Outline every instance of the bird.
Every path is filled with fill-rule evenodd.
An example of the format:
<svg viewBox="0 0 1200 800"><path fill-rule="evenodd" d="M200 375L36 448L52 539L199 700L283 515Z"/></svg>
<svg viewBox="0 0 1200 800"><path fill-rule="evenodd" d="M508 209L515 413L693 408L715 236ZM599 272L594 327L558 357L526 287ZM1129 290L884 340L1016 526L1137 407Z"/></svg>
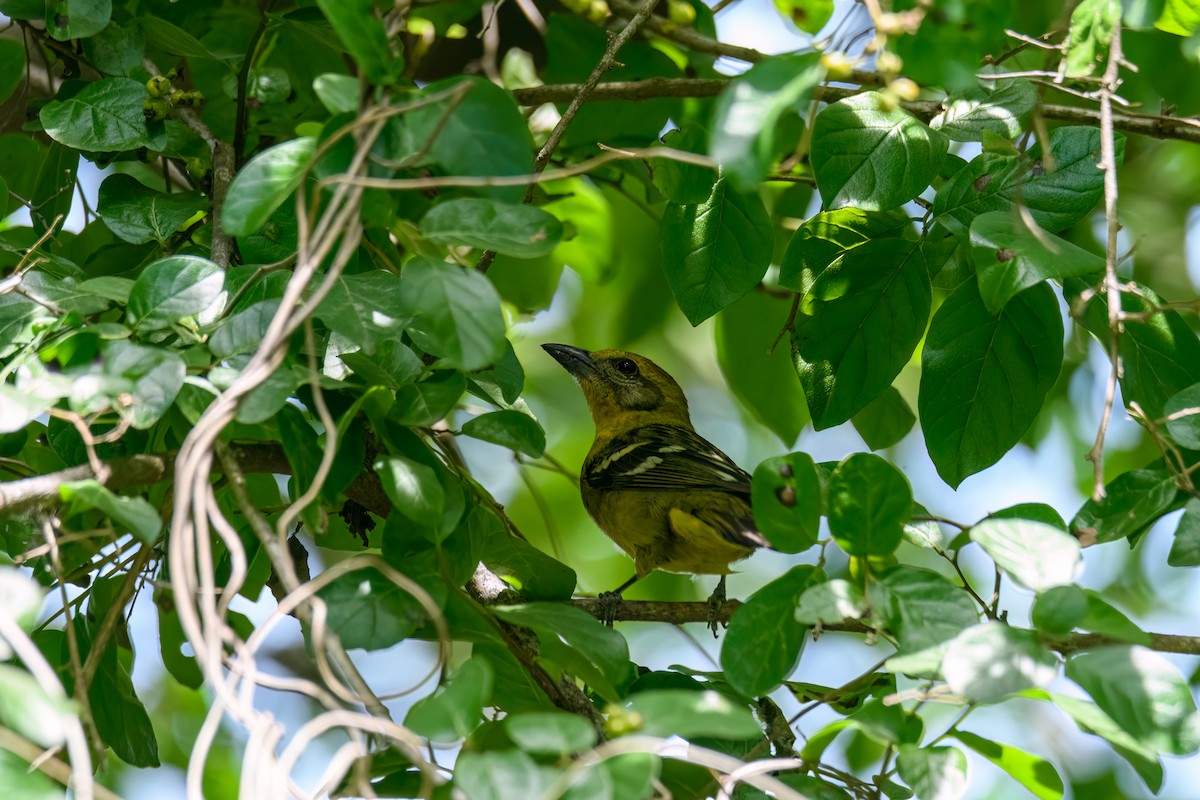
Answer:
<svg viewBox="0 0 1200 800"><path fill-rule="evenodd" d="M564 344L548 343L541 346L577 380L594 420L595 438L580 473L582 503L599 528L634 560L635 574L617 589L599 595L603 620L611 625L625 589L655 570L721 576L710 601L709 627L717 634L717 615L725 597L725 582L731 564L751 555L757 548L771 546L755 524L751 504L751 476L722 451L695 431L682 388L668 373L643 355L612 349L591 351Z"/></svg>

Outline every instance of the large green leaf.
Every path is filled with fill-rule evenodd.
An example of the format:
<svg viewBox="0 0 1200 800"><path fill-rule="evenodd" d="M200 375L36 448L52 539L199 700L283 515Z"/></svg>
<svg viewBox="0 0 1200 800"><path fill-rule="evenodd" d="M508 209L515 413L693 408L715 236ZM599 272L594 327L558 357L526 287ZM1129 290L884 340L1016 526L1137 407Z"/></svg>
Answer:
<svg viewBox="0 0 1200 800"><path fill-rule="evenodd" d="M493 671L487 659L476 655L460 665L447 682L433 693L419 699L408 711L403 724L430 741L448 743L463 739L479 726L483 719L483 709L491 700L493 684Z"/></svg>
<svg viewBox="0 0 1200 800"><path fill-rule="evenodd" d="M754 593L733 614L721 649L721 666L730 685L747 696L761 696L773 691L788 677L797 664L808 632L807 628L795 620L795 610L800 597L810 585L823 579L824 575L811 566L801 565L792 568Z"/></svg>
<svg viewBox="0 0 1200 800"><path fill-rule="evenodd" d="M314 314L330 328L363 348L366 353L371 354L384 345L396 342L412 317L403 294L401 278L382 269L358 274L339 276L316 310Z"/></svg>
<svg viewBox="0 0 1200 800"><path fill-rule="evenodd" d="M908 784L916 795L923 800L956 800L965 794L967 787L967 759L965 754L957 748L944 746L920 747L914 744L903 744L899 746L896 765L899 776Z"/></svg>
<svg viewBox="0 0 1200 800"><path fill-rule="evenodd" d="M779 282L784 286L806 294L824 271L846 251L873 240L893 237L915 239L911 218L901 209L883 212L867 211L852 207L819 213L807 220L796 231L790 240L781 264Z"/></svg>
<svg viewBox="0 0 1200 800"><path fill-rule="evenodd" d="M718 171L711 168L669 159L654 160L653 182L669 202L683 204L697 204L705 202L712 192L713 185L718 180ZM696 124L689 124L681 128L673 129L664 134L661 140L664 145L677 150L695 153L703 153L707 136L704 128Z"/></svg>
<svg viewBox="0 0 1200 800"><path fill-rule="evenodd" d="M1200 26L1200 6L1193 0L1164 0L1161 6L1162 10L1161 15L1155 23L1156 27L1164 31L1182 36L1191 36Z"/></svg>
<svg viewBox="0 0 1200 800"><path fill-rule="evenodd" d="M102 31L109 23L112 11L112 0L46 0L46 30L53 38L64 42L74 39L82 39L93 36Z"/></svg>
<svg viewBox="0 0 1200 800"><path fill-rule="evenodd" d="M539 458L544 454L546 446L546 435L538 421L528 414L521 411L505 409L480 415L463 424L462 433L466 435L523 453L533 458Z"/></svg>
<svg viewBox="0 0 1200 800"><path fill-rule="evenodd" d="M1104 258L1036 228L1030 229L1015 212L997 211L978 215L971 224L970 239L973 259L977 269L979 293L989 314L998 314L1007 302L1022 291L1043 281L1098 274L1104 271Z"/></svg>
<svg viewBox="0 0 1200 800"><path fill-rule="evenodd" d="M59 490L62 498L70 504L75 511L91 508L97 509L109 517L119 529L127 530L142 542L153 543L163 528L160 513L145 498L118 496L94 479L64 483Z"/></svg>
<svg viewBox="0 0 1200 800"><path fill-rule="evenodd" d="M1179 490L1175 474L1166 468L1145 468L1122 473L1106 485L1104 496L1098 500L1090 498L1082 505L1070 524L1070 530L1096 543L1101 543L1138 535L1143 532L1160 517L1177 507Z"/></svg>
<svg viewBox="0 0 1200 800"><path fill-rule="evenodd" d="M769 264L772 250L770 221L762 202L756 194L742 194L733 190L726 179L720 179L713 185L711 194L704 202L692 205L668 203L662 219L662 250L664 270L679 307L692 324L696 325L736 301L756 286L763 276Z"/></svg>
<svg viewBox="0 0 1200 800"><path fill-rule="evenodd" d="M417 258L406 264L400 284L404 310L414 318L407 331L419 348L440 357L440 365L470 371L481 369L493 363L504 351L506 327L500 308L500 300L492 284L479 272L424 258Z"/></svg>
<svg viewBox="0 0 1200 800"><path fill-rule="evenodd" d="M980 545L1006 574L1021 585L1036 592L1071 583L1077 576L1082 560L1080 545L1077 539L1054 526L1030 520L1018 519L987 519L973 526L969 532L970 540Z"/></svg>
<svg viewBox="0 0 1200 800"><path fill-rule="evenodd" d="M207 310L220 300L225 277L224 271L212 262L196 256L184 255L172 255L154 262L145 268L136 280L131 290L128 305L129 315L139 329L146 331L161 329Z"/></svg>
<svg viewBox="0 0 1200 800"><path fill-rule="evenodd" d="M1177 526L1168 559L1168 565L1180 567L1189 567L1200 566L1200 500L1190 499L1187 504Z"/></svg>
<svg viewBox="0 0 1200 800"><path fill-rule="evenodd" d="M811 160L818 187L826 207L832 209L851 206L867 210L885 210L898 207L921 193L937 175L948 148L948 140L876 92L866 92L834 103L818 114L812 131Z"/></svg>
<svg viewBox="0 0 1200 800"><path fill-rule="evenodd" d="M1039 800L1060 800L1064 793L1064 785L1061 777L1050 761L1003 743L997 742L967 731L955 730L950 735L998 767L1027 789Z"/></svg>
<svg viewBox="0 0 1200 800"><path fill-rule="evenodd" d="M802 552L818 542L819 534L819 522L822 510L822 489L813 460L806 453L793 453L767 459L756 467L753 474L751 494L755 524L771 544L772 548L784 552Z"/></svg>
<svg viewBox="0 0 1200 800"><path fill-rule="evenodd" d="M773 56L757 63L748 71L730 81L718 97L714 106L709 154L720 163L736 188L751 191L766 173L781 149L789 152L795 148L795 141L776 142L776 125L786 116L796 116L805 112L810 100L811 92L823 75L819 54Z"/></svg>
<svg viewBox="0 0 1200 800"><path fill-rule="evenodd" d="M1048 285L1035 286L1012 299L998 316L987 312L975 281L967 281L954 291L935 314L924 348L918 408L927 447L940 476L952 487L996 462L1016 444L1032 424L1061 369L1063 354L1063 327L1058 305Z"/></svg>
<svg viewBox="0 0 1200 800"><path fill-rule="evenodd" d="M889 386L882 395L874 400L852 418L852 424L867 445L872 450L886 449L895 445L905 437L915 424L916 418L907 402L894 386Z"/></svg>
<svg viewBox="0 0 1200 800"><path fill-rule="evenodd" d="M762 737L762 730L745 705L736 704L724 695L712 690L698 691L662 689L636 692L625 704L625 708L640 715L642 723L641 732L654 736L679 736L684 738L707 737L726 739L749 739Z"/></svg>
<svg viewBox="0 0 1200 800"><path fill-rule="evenodd" d="M158 744L151 720L143 704L136 694L129 669L118 656L118 645L114 638L110 638L99 660L93 680L87 687L87 694L97 731L102 739L125 763L135 767L156 767L160 765ZM91 621L81 614L74 619L81 660L87 662L98 621Z"/></svg>
<svg viewBox="0 0 1200 800"><path fill-rule="evenodd" d="M911 487L902 472L882 458L873 454L855 453L839 463L829 480L828 493L828 516L830 531L840 547L848 554L861 557L890 555L901 544L903 528L911 513L913 501Z"/></svg>
<svg viewBox="0 0 1200 800"><path fill-rule="evenodd" d="M933 293L926 265L916 243L894 237L869 241L843 253L816 276L800 304L791 336L794 362L804 388L815 429L822 430L845 422L882 394L908 362L927 325Z"/></svg>
<svg viewBox="0 0 1200 800"><path fill-rule="evenodd" d="M1054 680L1058 673L1058 658L1038 642L1033 632L1014 628L1004 623L990 621L965 630L948 644L942 664L942 671L949 689L972 703L997 703L1016 693L1032 687L1042 687Z"/></svg>
<svg viewBox="0 0 1200 800"><path fill-rule="evenodd" d="M376 13L377 0L317 0L317 4L363 73L372 84L386 86L394 82L404 63L393 55L383 19Z"/></svg>
<svg viewBox="0 0 1200 800"><path fill-rule="evenodd" d="M1074 9L1071 15L1068 36L1064 46L1065 74L1069 77L1084 77L1103 70L1114 31L1121 24L1122 8L1121 0L1083 0Z"/></svg>
<svg viewBox="0 0 1200 800"><path fill-rule="evenodd" d="M1038 96L1033 84L1024 79L1009 79L997 81L981 80L981 86L944 101L944 109L929 124L955 141L981 141L987 133L1015 140L1023 131L1023 121L1037 104Z"/></svg>
<svg viewBox="0 0 1200 800"><path fill-rule="evenodd" d="M161 347L137 345L124 340L107 342L104 348L104 374L116 376L132 382L131 396L126 404L115 403L119 412L135 429L146 430L156 424L173 404L184 384L187 368L184 360L177 351Z"/></svg>
<svg viewBox="0 0 1200 800"><path fill-rule="evenodd" d="M25 48L21 42L15 39L2 39L0 43L0 103L7 101L22 80L25 72L26 59ZM0 205L0 217L4 216L3 205Z"/></svg>
<svg viewBox="0 0 1200 800"><path fill-rule="evenodd" d="M901 652L912 653L944 643L954 638L962 631L978 622L979 609L965 592L937 573L919 568L900 566L891 569L879 576L870 586L871 607L883 620L899 641Z"/></svg>
<svg viewBox="0 0 1200 800"><path fill-rule="evenodd" d="M336 633L345 647L378 650L388 648L409 637L427 620L427 614L421 604L413 596L376 570L366 569L342 574L317 593L328 604L329 612L327 623L330 630ZM442 595L445 591L444 585L439 585Z"/></svg>
<svg viewBox="0 0 1200 800"><path fill-rule="evenodd" d="M291 196L300 185L313 157L317 141L315 137L299 137L274 146L257 154L238 172L230 186L221 213L221 222L225 231L234 236L246 236L256 233L265 225L277 208Z"/></svg>
<svg viewBox="0 0 1200 800"><path fill-rule="evenodd" d="M151 130L143 113L143 104L147 97L146 87L137 81L122 77L108 77L89 83L76 94L64 100L54 100L43 106L40 112L40 119L48 135L57 142L77 150L105 152L139 149L143 147L158 151L166 147L166 137L164 129Z"/></svg>
<svg viewBox="0 0 1200 800"><path fill-rule="evenodd" d="M778 345L772 353L769 345L782 331L788 312L786 301L758 292L749 292L739 300L722 310L716 317L715 333L718 364L735 397L759 421L775 433L785 447L793 445L809 418L803 393L798 383L786 348Z"/></svg>
<svg viewBox="0 0 1200 800"><path fill-rule="evenodd" d="M181 225L205 207L206 202L199 192L164 193L153 190L129 175L115 173L104 180L99 189L97 212L111 231L123 240L135 244L142 244L153 240L162 244L179 229Z"/></svg>
<svg viewBox="0 0 1200 800"><path fill-rule="evenodd" d="M421 222L422 233L428 238L442 244L470 246L520 258L534 258L549 254L557 247L563 236L562 225L557 218L542 209L525 205L515 205L485 198L462 198L439 203L427 213Z"/></svg>

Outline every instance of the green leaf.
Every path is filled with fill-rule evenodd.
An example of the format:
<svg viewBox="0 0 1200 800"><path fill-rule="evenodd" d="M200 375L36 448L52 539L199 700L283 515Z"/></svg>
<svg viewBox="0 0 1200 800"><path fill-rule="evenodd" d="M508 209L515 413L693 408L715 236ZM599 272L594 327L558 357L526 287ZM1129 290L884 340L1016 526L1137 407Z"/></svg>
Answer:
<svg viewBox="0 0 1200 800"><path fill-rule="evenodd" d="M1167 561L1169 565L1179 567L1187 567L1200 566L1200 500L1190 499L1185 507L1175 532L1174 537Z"/></svg>
<svg viewBox="0 0 1200 800"><path fill-rule="evenodd" d="M162 193L145 186L130 175L114 174L105 179L99 190L97 212L109 229L122 240L134 244L156 241L164 246L167 239L177 232L181 225L205 207L206 201L199 192Z"/></svg>
<svg viewBox="0 0 1200 800"><path fill-rule="evenodd" d="M654 163L653 180L655 185L671 203L685 204L699 204L707 201L718 178L717 170L711 168L669 159L655 159ZM689 124L669 131L662 138L662 143L668 147L685 152L703 153L708 136L704 128L696 124Z"/></svg>
<svg viewBox="0 0 1200 800"><path fill-rule="evenodd" d="M411 636L428 619L422 605L411 595L375 569L367 569L341 574L317 593L328 605L329 613L327 623L328 629L336 633L344 647L351 649L381 650L390 647Z"/></svg>
<svg viewBox="0 0 1200 800"><path fill-rule="evenodd" d="M786 321L787 305L776 298L760 292L750 292L717 314L715 332L718 364L735 397L753 416L778 436L784 446L791 447L808 420L808 411L786 348L777 346L772 353L768 345L781 332Z"/></svg>
<svg viewBox="0 0 1200 800"><path fill-rule="evenodd" d="M359 107L360 97L360 83L354 76L335 73L324 73L316 77L313 82L313 90L322 104L333 115L357 112Z"/></svg>
<svg viewBox="0 0 1200 800"><path fill-rule="evenodd" d="M128 420L134 429L147 430L156 424L174 403L184 383L188 366L177 351L159 347L137 345L124 340L113 340L104 346L104 374L132 381L129 404L114 403L122 417Z"/></svg>
<svg viewBox="0 0 1200 800"><path fill-rule="evenodd" d="M145 34L147 43L172 55L188 58L218 59L207 47L191 34L167 20L152 15L137 15L136 24ZM243 55L239 52L236 57L240 59Z"/></svg>
<svg viewBox="0 0 1200 800"><path fill-rule="evenodd" d="M661 247L666 276L679 307L694 326L736 301L756 286L763 276L770 262L772 246L770 221L760 198L755 194L742 194L734 191L723 177L713 185L711 195L703 202L692 206L669 202L663 214Z"/></svg>
<svg viewBox="0 0 1200 800"><path fill-rule="evenodd" d="M871 608L886 621L887 628L897 636L903 653L911 653L941 644L954 638L962 631L978 622L979 610L964 590L953 585L942 576L929 570L903 566L893 568L882 574L870 587Z"/></svg>
<svg viewBox="0 0 1200 800"><path fill-rule="evenodd" d="M462 433L466 435L502 446L535 458L541 457L545 452L546 442L545 434L540 424L529 414L515 410L500 410L475 417L462 425Z"/></svg>
<svg viewBox="0 0 1200 800"><path fill-rule="evenodd" d="M1102 66L1107 57L1114 31L1121 23L1122 5L1120 0L1083 0L1075 8L1071 16L1068 37L1064 45L1065 74L1072 78L1090 75Z"/></svg>
<svg viewBox="0 0 1200 800"><path fill-rule="evenodd" d="M39 116L46 133L57 142L76 150L103 152L134 150L143 147L160 152L166 145L165 130L151 131L143 113L143 104L147 97L146 87L133 79L121 77L108 77L89 83L76 94L64 100L53 100L42 107Z"/></svg>
<svg viewBox="0 0 1200 800"><path fill-rule="evenodd" d="M63 312L75 312L87 316L97 314L108 308L109 304L105 299L88 293L81 288L81 282L71 275L56 277L40 270L33 270L25 273L20 284L22 292L28 297Z"/></svg>
<svg viewBox="0 0 1200 800"><path fill-rule="evenodd" d="M1139 534L1174 507L1179 490L1174 473L1166 469L1140 469L1123 473L1106 485L1104 497L1099 501L1088 499L1070 522L1070 530L1097 543L1107 542Z"/></svg>
<svg viewBox="0 0 1200 800"><path fill-rule="evenodd" d="M800 304L791 336L793 357L816 429L821 430L844 423L885 392L911 357L927 325L933 294L927 268L916 244L889 237L861 244L839 256L815 278Z"/></svg>
<svg viewBox="0 0 1200 800"><path fill-rule="evenodd" d="M1200 6L1193 0L1165 0L1161 15L1155 23L1155 27L1164 31L1182 36L1191 36L1200 26Z"/></svg>
<svg viewBox="0 0 1200 800"><path fill-rule="evenodd" d="M553 779L553 773L547 768L539 766L530 756L518 750L484 752L464 751L456 761L453 784L454 788L465 796L466 800L507 800L514 797L541 797Z"/></svg>
<svg viewBox="0 0 1200 800"><path fill-rule="evenodd" d="M1066 676L1080 685L1113 720L1137 741L1162 752L1178 755L1190 755L1200 749L1200 722L1193 697L1178 668L1160 654L1137 646L1118 645L1098 648L1073 656L1066 664Z"/></svg>
<svg viewBox="0 0 1200 800"><path fill-rule="evenodd" d="M48 400L17 389L7 384L0 384L0 433L10 433L20 430L44 413L54 404L52 400Z"/></svg>
<svg viewBox="0 0 1200 800"><path fill-rule="evenodd" d="M765 695L779 686L790 674L797 664L807 635L807 629L795 620L795 609L801 596L812 583L823 578L823 574L807 564L792 568L757 591L736 610L730 620L721 651L721 666L729 683L738 691L749 696Z"/></svg>
<svg viewBox="0 0 1200 800"><path fill-rule="evenodd" d="M485 543L480 559L494 572L517 586L526 598L532 600L563 600L570 597L576 586L576 573L570 568L525 541L514 537L505 532L500 535L493 536Z"/></svg>
<svg viewBox="0 0 1200 800"><path fill-rule="evenodd" d="M975 216L991 211L1010 210L1016 203L1026 207L1037 224L1048 232L1054 233L1068 228L1091 213L1103 196L1103 172L1096 168L1101 156L1101 139L1099 129L1083 126L1067 126L1051 130L1050 142L1053 170L1043 157L1040 144L1031 149L1026 157L984 152L958 171L938 189L933 206L934 218L955 234L965 236ZM1123 160L1124 138L1118 135L1115 143L1118 165Z"/></svg>
<svg viewBox="0 0 1200 800"><path fill-rule="evenodd" d="M998 767L1028 790L1039 800L1060 800L1064 794L1064 785L1061 777L1051 762L1006 744L993 741L967 731L955 730L950 735Z"/></svg>
<svg viewBox="0 0 1200 800"><path fill-rule="evenodd" d="M804 453L792 453L767 459L755 467L751 489L751 502L756 526L776 550L789 553L802 552L818 542L822 500L821 486L812 457Z"/></svg>
<svg viewBox="0 0 1200 800"><path fill-rule="evenodd" d="M23 296L12 292L0 295L0 358L6 358L32 339L34 327L52 320L54 316L46 307ZM0 415L0 420L5 419L4 415Z"/></svg>
<svg viewBox="0 0 1200 800"><path fill-rule="evenodd" d="M982 141L986 132L1013 141L1024 131L1024 120L1031 113L1037 102L1037 91L1029 81L1024 79L1012 79L989 81L981 75L981 86L950 98L943 103L944 110L931 120L930 125L955 141Z"/></svg>
<svg viewBox="0 0 1200 800"><path fill-rule="evenodd" d="M481 76L450 78L427 85L418 97L431 98L456 89L456 99L447 99L409 112L402 117L406 153L397 153L398 158L424 151L446 174L477 177L522 175L531 172L533 165L533 144L527 121L509 93ZM479 194L513 203L519 203L525 190L522 186L480 188Z"/></svg>
<svg viewBox="0 0 1200 800"><path fill-rule="evenodd" d="M1045 686L1056 678L1058 673L1058 658L1039 643L1032 631L1019 630L1001 622L987 622L965 630L949 643L940 667L949 688L969 701L977 703L998 703L1011 695L1029 688Z"/></svg>
<svg viewBox="0 0 1200 800"><path fill-rule="evenodd" d="M763 733L747 706L734 704L727 696L713 690L697 691L667 689L637 692L623 705L626 710L640 715L642 724L640 732L652 736L677 736L687 739L706 737L721 739L760 739Z"/></svg>
<svg viewBox="0 0 1200 800"><path fill-rule="evenodd" d="M376 14L376 1L370 0L317 0L317 4L367 79L374 85L386 86L394 83L404 63L393 56L387 32L382 18Z"/></svg>
<svg viewBox="0 0 1200 800"><path fill-rule="evenodd" d="M563 756L589 749L597 743L597 732L589 722L581 716L559 711L546 711L508 715L503 721L503 725L510 738L524 751L540 754Z"/></svg>
<svg viewBox="0 0 1200 800"><path fill-rule="evenodd" d="M118 528L127 530L143 543L155 543L162 529L161 513L142 497L123 497L117 495L95 480L88 479L63 483L59 489L60 496L76 509L94 508L102 512L112 520Z"/></svg>
<svg viewBox="0 0 1200 800"><path fill-rule="evenodd" d="M868 608L864 594L860 587L843 579L834 579L810 587L804 591L799 600L795 612L796 620L807 625L830 624L837 624L849 619L859 619L867 613Z"/></svg>
<svg viewBox="0 0 1200 800"><path fill-rule="evenodd" d="M407 383L397 390L395 401L388 415L389 419L403 426L427 426L445 418L458 402L466 390L467 384L465 375L457 370L435 370L425 379L415 383Z"/></svg>
<svg viewBox="0 0 1200 800"><path fill-rule="evenodd" d="M835 4L832 0L774 0L775 7L780 13L790 20L802 31L812 34L818 33L830 20L834 12Z"/></svg>
<svg viewBox="0 0 1200 800"><path fill-rule="evenodd" d="M818 188L826 208L834 209L851 206L866 210L885 210L898 207L921 193L937 174L948 147L948 139L888 101L878 92L865 92L829 105L817 115L812 132L811 161Z"/></svg>
<svg viewBox="0 0 1200 800"><path fill-rule="evenodd" d="M908 404L894 386L889 386L884 393L870 403L852 418L852 424L871 450L885 449L894 446L905 437L915 424L916 418Z"/></svg>
<svg viewBox="0 0 1200 800"><path fill-rule="evenodd" d="M225 276L224 271L216 264L200 257L187 255L172 255L154 262L146 267L136 280L130 293L128 311L137 328L143 331L159 330L207 310L221 299Z"/></svg>
<svg viewBox="0 0 1200 800"><path fill-rule="evenodd" d="M997 211L979 215L972 221L970 232L972 256L977 268L979 292L989 313L998 314L1008 301L1024 290L1044 281L1099 274L1105 269L1103 258L1039 229L1029 229L1023 219L1014 212Z"/></svg>
<svg viewBox="0 0 1200 800"><path fill-rule="evenodd" d="M1106 601L1099 593L1092 590L1084 590L1086 605L1086 614L1079 626L1085 630L1097 633L1130 643L1150 646L1151 641L1150 635L1141 629L1125 615Z"/></svg>
<svg viewBox="0 0 1200 800"><path fill-rule="evenodd" d="M437 472L433 467L402 456L384 457L374 465L384 490L397 510L413 522L428 527L437 527L441 525L445 509L445 494Z"/></svg>
<svg viewBox="0 0 1200 800"><path fill-rule="evenodd" d="M260 301L229 317L213 332L208 341L209 348L216 357L223 359L234 355L253 352L260 346L268 328L280 305L279 298Z"/></svg>
<svg viewBox="0 0 1200 800"><path fill-rule="evenodd" d="M292 139L260 152L241 168L230 185L221 214L221 221L226 233L240 237L256 233L266 224L273 214L299 187L312 161L317 141L315 137L306 136Z"/></svg>
<svg viewBox="0 0 1200 800"><path fill-rule="evenodd" d="M941 478L955 488L966 478L994 464L1018 442L1032 424L1057 378L1063 361L1063 326L1058 304L1049 285L1036 286L1013 298L997 316L988 313L974 281L965 282L953 292L934 316L923 350L918 409L927 447Z"/></svg>
<svg viewBox="0 0 1200 800"><path fill-rule="evenodd" d="M90 37L100 32L109 24L112 10L111 0L46 0L46 29L52 38L62 42Z"/></svg>
<svg viewBox="0 0 1200 800"><path fill-rule="evenodd" d="M538 635L542 657L555 661L587 683L595 691L610 702L619 702L636 676L636 669L629 659L628 645L623 636L585 612L569 606L553 603L529 603L524 605L495 607L492 612L506 622L530 628Z"/></svg>
<svg viewBox="0 0 1200 800"><path fill-rule="evenodd" d="M1039 593L1032 611L1032 623L1040 630L1059 635L1068 633L1083 623L1087 613L1088 599L1083 589L1073 584L1055 586Z"/></svg>
<svg viewBox="0 0 1200 800"><path fill-rule="evenodd" d="M970 540L978 543L1005 573L1019 584L1036 592L1071 583L1075 580L1082 564L1081 548L1077 539L1053 526L1030 520L993 518L982 521L969 530Z"/></svg>
<svg viewBox="0 0 1200 800"><path fill-rule="evenodd" d="M150 717L135 691L129 669L118 657L118 645L111 638L99 659L99 665L87 692L97 731L105 744L112 748L115 754L130 766L146 768L160 766L158 744ZM82 614L74 618L81 661L86 662L92 646L93 626Z"/></svg>
<svg viewBox="0 0 1200 800"><path fill-rule="evenodd" d="M96 278L92 278L79 283L77 288L83 293L93 294L121 305L127 305L134 283L133 279L114 276L102 276Z"/></svg>
<svg viewBox="0 0 1200 800"><path fill-rule="evenodd" d="M381 269L359 274L339 276L329 292L316 309L315 315L331 329L361 346L369 355L387 343L395 343L411 320L411 314L404 298L401 278Z"/></svg>
<svg viewBox="0 0 1200 800"><path fill-rule="evenodd" d="M781 263L779 281L781 285L807 295L820 275L846 251L873 240L895 237L914 241L912 221L904 211L899 209L885 212L866 211L856 208L845 208L816 214L798 228L790 240Z"/></svg>
<svg viewBox="0 0 1200 800"><path fill-rule="evenodd" d="M965 794L967 786L967 759L962 751L953 747L940 746L920 747L914 744L899 745L896 764L899 775L921 800L957 800Z"/></svg>
<svg viewBox="0 0 1200 800"><path fill-rule="evenodd" d="M756 64L748 71L732 79L721 92L714 105L709 155L719 162L734 186L741 191L752 191L766 174L782 147L776 140L776 126L784 117L797 117L807 110L812 90L821 79L824 73L818 52L799 55L772 56ZM795 148L795 141L786 144L787 152Z"/></svg>
<svg viewBox="0 0 1200 800"><path fill-rule="evenodd" d="M405 311L414 317L407 331L420 348L440 357L439 365L470 371L481 369L493 363L504 352L505 324L500 308L500 301L492 284L479 272L424 258L415 258L405 266L400 286Z"/></svg>
<svg viewBox="0 0 1200 800"><path fill-rule="evenodd" d="M115 22L110 22L100 33L83 41L82 46L83 52L89 63L102 73L131 77L141 74L145 57L145 43L142 33L133 25L123 26Z"/></svg>
<svg viewBox="0 0 1200 800"><path fill-rule="evenodd" d="M563 236L563 227L557 218L542 209L526 205L515 205L495 200L480 198L460 198L436 204L420 222L421 232L429 239L440 244L465 246L525 259L547 255L557 247Z"/></svg>
<svg viewBox="0 0 1200 800"><path fill-rule="evenodd" d="M563 795L564 800L646 800L653 797L653 783L659 775L661 761L657 756L646 753L629 753L615 756L593 764L583 772L582 776L573 780L570 788Z"/></svg>
<svg viewBox="0 0 1200 800"><path fill-rule="evenodd" d="M63 744L67 727L76 714L74 704L65 697L51 697L30 673L9 664L0 664L0 722L7 728L45 748L53 748Z"/></svg>
<svg viewBox="0 0 1200 800"><path fill-rule="evenodd" d="M421 698L409 709L404 721L405 726L433 742L451 743L466 738L483 720L483 708L490 703L493 684L493 671L487 659L474 655L457 668L446 684L437 688L434 693Z"/></svg>
<svg viewBox="0 0 1200 800"><path fill-rule="evenodd" d="M1119 342L1119 353L1122 369L1120 380L1121 395L1125 403L1137 402L1148 417L1156 420L1164 417L1167 402L1178 393L1200 381L1200 341L1179 312L1160 309L1164 302L1149 287L1130 281L1130 289L1121 293L1122 310L1135 318L1125 320ZM1100 341L1107 353L1110 340L1106 292L1097 292L1078 318L1089 332ZM1067 281L1064 287L1070 303L1089 287L1082 280Z"/></svg>
<svg viewBox="0 0 1200 800"><path fill-rule="evenodd" d="M1196 383L1172 395L1163 406L1163 413L1166 417L1167 432L1171 439L1181 446L1191 449L1200 449L1200 383Z"/></svg>
<svg viewBox="0 0 1200 800"><path fill-rule="evenodd" d="M0 43L0 103L7 101L23 80L26 69L26 61L25 46L19 41L15 39L2 39ZM5 215L5 205L0 205L0 219ZM7 197L3 197L3 202L7 204Z"/></svg>
<svg viewBox="0 0 1200 800"><path fill-rule="evenodd" d="M382 386L394 391L411 384L419 377L423 370L423 366L420 360L412 350L400 342L392 340L385 340L379 343L372 354L361 352L339 354L338 358L353 371L354 375L370 386ZM451 401L452 405L461 394L460 390Z"/></svg>
<svg viewBox="0 0 1200 800"><path fill-rule="evenodd" d="M848 457L839 464L830 479L828 490L828 517L830 530L836 542L847 554L857 556L886 556L895 551L902 539L902 530L909 517L913 501L911 487L902 473L886 460L872 454L858 453Z"/></svg>

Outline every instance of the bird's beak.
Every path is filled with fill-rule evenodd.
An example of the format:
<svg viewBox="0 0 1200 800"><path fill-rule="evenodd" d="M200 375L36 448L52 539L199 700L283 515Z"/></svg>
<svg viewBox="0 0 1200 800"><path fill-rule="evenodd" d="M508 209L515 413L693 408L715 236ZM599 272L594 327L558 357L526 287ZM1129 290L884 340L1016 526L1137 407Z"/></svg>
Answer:
<svg viewBox="0 0 1200 800"><path fill-rule="evenodd" d="M574 377L578 380L583 380L594 376L597 371L596 366L589 351L580 348L562 344L546 343L541 346Z"/></svg>

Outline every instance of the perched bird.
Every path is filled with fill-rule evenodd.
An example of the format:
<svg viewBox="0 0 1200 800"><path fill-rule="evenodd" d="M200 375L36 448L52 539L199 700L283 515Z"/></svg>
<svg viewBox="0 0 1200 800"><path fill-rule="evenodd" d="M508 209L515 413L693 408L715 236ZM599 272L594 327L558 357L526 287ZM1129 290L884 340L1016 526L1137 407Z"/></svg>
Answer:
<svg viewBox="0 0 1200 800"><path fill-rule="evenodd" d="M643 356L616 350L590 351L562 344L543 344L543 348L579 382L593 417L596 435L580 475L582 502L599 527L635 561L635 575L614 591L601 594L610 624L624 590L654 570L722 576L709 602L713 610L709 625L716 631L715 614L725 596L725 579L731 563L749 556L756 547L770 546L755 526L750 503L752 477L715 446L694 431L683 390L667 372Z"/></svg>

